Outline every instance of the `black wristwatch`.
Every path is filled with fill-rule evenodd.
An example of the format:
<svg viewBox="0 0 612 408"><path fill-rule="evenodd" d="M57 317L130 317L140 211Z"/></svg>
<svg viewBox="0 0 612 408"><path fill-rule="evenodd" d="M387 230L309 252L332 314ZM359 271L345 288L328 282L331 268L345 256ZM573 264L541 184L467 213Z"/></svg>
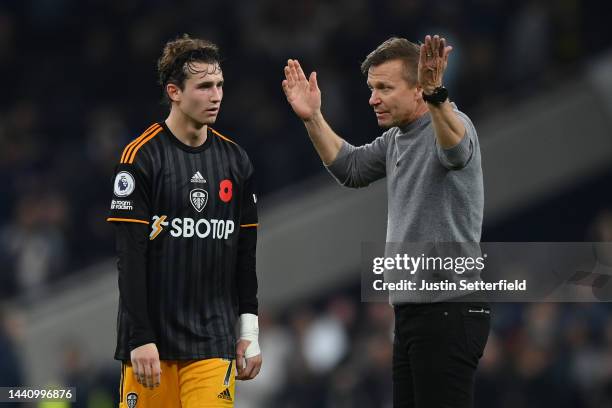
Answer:
<svg viewBox="0 0 612 408"><path fill-rule="evenodd" d="M423 92L423 100L428 103L436 105L440 105L448 99L448 91L445 87L441 86L435 88L432 94L428 95Z"/></svg>

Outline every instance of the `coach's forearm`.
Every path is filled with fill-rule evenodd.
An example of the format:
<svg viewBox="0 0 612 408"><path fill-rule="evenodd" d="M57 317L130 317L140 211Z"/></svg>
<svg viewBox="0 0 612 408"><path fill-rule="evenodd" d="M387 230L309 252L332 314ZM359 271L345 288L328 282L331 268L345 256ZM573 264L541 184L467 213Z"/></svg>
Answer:
<svg viewBox="0 0 612 408"><path fill-rule="evenodd" d="M343 144L343 139L336 134L325 120L321 112L319 110L312 119L303 121L311 140L316 150L324 164L327 165L331 164L336 158Z"/></svg>
<svg viewBox="0 0 612 408"><path fill-rule="evenodd" d="M438 143L442 148L447 149L451 148L459 144L464 136L466 130L464 125L455 112L450 102L448 100L437 106L432 104L428 104L429 111L431 116L436 138Z"/></svg>

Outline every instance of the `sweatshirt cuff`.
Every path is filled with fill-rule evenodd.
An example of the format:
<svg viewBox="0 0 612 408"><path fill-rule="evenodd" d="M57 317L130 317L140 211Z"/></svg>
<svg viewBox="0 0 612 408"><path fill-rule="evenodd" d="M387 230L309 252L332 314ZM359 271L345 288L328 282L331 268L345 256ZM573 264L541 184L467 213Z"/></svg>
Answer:
<svg viewBox="0 0 612 408"><path fill-rule="evenodd" d="M354 147L344 140L340 149L336 157L332 163L328 165L324 165L328 172L336 179L339 184L343 185L346 181L347 174L346 170L347 166L346 162L346 158Z"/></svg>

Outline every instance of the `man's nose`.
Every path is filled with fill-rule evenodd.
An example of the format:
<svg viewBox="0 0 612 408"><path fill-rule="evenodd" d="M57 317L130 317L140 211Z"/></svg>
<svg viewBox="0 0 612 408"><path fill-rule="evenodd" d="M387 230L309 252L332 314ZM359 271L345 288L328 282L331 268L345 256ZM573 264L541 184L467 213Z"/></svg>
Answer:
<svg viewBox="0 0 612 408"><path fill-rule="evenodd" d="M217 102L221 101L222 97L222 91L220 88L214 87L213 88L211 97L211 101L213 102Z"/></svg>
<svg viewBox="0 0 612 408"><path fill-rule="evenodd" d="M372 91L369 101L370 106L375 106L379 104L380 104L380 99L375 91Z"/></svg>

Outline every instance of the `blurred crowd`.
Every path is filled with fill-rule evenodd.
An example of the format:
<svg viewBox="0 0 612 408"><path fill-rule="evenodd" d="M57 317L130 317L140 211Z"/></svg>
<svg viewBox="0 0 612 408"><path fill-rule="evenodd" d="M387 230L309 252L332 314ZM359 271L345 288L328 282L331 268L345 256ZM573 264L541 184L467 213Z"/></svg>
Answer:
<svg viewBox="0 0 612 408"><path fill-rule="evenodd" d="M5 97L0 102L0 170L5 177L0 186L0 211L6 215L0 223L0 297L21 294L31 298L39 295L45 284L113 253L112 230L103 222L109 204L110 178L122 147L154 121L164 120L166 113L156 81L155 63L165 42L185 32L217 41L224 55L225 97L217 128L245 146L256 167L259 192L264 195L323 171L299 120L290 112L281 90L282 67L288 57L299 58L307 71L316 69L323 94L323 110L335 129L355 144L367 142L380 133L368 104L368 90L359 71L359 62L383 40L394 34L417 41L429 33L441 33L454 47L445 82L461 109L475 115L477 106L500 107L559 80L582 67L583 60L610 45L604 13L600 13L596 1L490 0L452 1L379 0L212 1L129 0L4 0L0 5L0 74L5 78Z"/></svg>
<svg viewBox="0 0 612 408"><path fill-rule="evenodd" d="M392 408L391 364L393 321L393 311L388 304L359 302L359 289L354 287L338 291L323 299L296 304L281 315L262 311L260 341L265 363L258 378L251 382L238 382L237 406L244 408L312 408ZM555 303L527 304L492 304L492 331L476 379L476 408L539 408L544 407L567 408L600 408L612 406L612 303L559 304ZM116 361L101 367L88 364L81 347L75 343L68 343L57 354L65 376L57 384L77 387L77 402L71 406L79 408L109 408L117 405L120 366ZM19 336L5 323L0 332L0 385L22 385L22 376L18 362L18 347L8 340Z"/></svg>

